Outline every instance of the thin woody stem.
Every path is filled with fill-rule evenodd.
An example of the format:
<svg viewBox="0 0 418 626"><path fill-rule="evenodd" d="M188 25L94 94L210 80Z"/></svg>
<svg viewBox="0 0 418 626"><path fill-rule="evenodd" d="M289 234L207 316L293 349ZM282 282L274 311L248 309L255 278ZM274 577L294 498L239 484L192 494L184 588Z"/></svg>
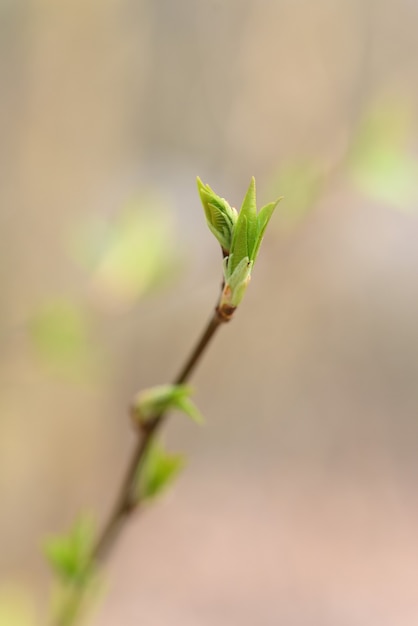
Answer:
<svg viewBox="0 0 418 626"><path fill-rule="evenodd" d="M138 476L142 470L148 449L152 445L157 433L169 415L165 410L156 413L140 426L137 442L131 456L115 500L113 507L92 551L90 560L91 564L103 562L115 545L126 523L134 511L138 511L142 504L142 500L135 491ZM220 305L220 299L203 333L178 374L174 380L174 385L179 385L187 382L196 368L218 328L232 318L235 308ZM74 590L74 595L65 603L53 622L53 626L70 626L74 624L85 595L85 588L81 587ZM223 282L222 292L225 286ZM132 406L131 412L135 411Z"/></svg>
<svg viewBox="0 0 418 626"><path fill-rule="evenodd" d="M146 453L154 439L157 432L167 417L167 413L161 412L156 414L142 426L139 438L130 460L113 508L111 513L98 539L92 555L92 560L97 562L104 559L117 540L124 524L132 513L140 508L141 502L133 493L138 473L141 469ZM218 306L212 315L207 326L198 342L175 379L174 384L178 385L187 382L194 371L217 329L231 318L233 311L220 310Z"/></svg>

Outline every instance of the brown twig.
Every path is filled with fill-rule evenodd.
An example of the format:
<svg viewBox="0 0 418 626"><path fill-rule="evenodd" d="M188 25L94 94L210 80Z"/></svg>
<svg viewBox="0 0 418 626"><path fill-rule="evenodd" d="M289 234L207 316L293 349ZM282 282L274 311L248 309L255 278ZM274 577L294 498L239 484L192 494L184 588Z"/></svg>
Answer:
<svg viewBox="0 0 418 626"><path fill-rule="evenodd" d="M141 504L134 492L138 474L141 470L147 450L153 441L157 432L167 417L167 413L162 412L153 416L153 418L147 421L140 431L139 438L129 463L114 506L93 550L92 559L96 562L101 561L106 557L118 538L124 524L134 511L137 511ZM200 360L213 336L221 325L231 319L235 310L227 310L217 307L200 339L175 379L174 384L178 385L187 382Z"/></svg>

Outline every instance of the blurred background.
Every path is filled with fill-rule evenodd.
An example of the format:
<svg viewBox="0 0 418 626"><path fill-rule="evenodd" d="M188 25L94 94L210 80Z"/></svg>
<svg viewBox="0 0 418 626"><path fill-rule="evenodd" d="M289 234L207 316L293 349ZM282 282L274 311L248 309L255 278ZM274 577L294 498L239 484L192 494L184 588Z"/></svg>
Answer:
<svg viewBox="0 0 418 626"><path fill-rule="evenodd" d="M221 330L194 377L195 399L207 421L202 429L175 414L164 436L168 448L186 454L188 465L173 489L129 525L106 567L106 591L89 623L96 625L267 626L412 626L418 623L418 496L416 487L418 435L418 2L414 0L240 0L193 2L185 0L2 0L0 4L1 139L0 196L0 626L33 626L45 623L52 579L41 550L44 537L67 530L82 511L91 511L100 527L111 506L134 440L126 409L136 390L172 379L209 316L218 294L221 269L219 248L206 227L195 184L196 174L239 209L251 176L256 175L259 204L286 195L270 225L245 302L231 324Z"/></svg>

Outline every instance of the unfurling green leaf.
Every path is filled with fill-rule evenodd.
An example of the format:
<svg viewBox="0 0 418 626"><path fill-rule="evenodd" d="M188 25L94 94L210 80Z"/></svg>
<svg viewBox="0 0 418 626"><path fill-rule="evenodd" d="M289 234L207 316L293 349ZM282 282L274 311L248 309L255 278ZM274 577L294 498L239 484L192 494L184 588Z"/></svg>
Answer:
<svg viewBox="0 0 418 626"><path fill-rule="evenodd" d="M144 460L144 464L139 468L136 487L136 496L138 500L148 500L154 498L162 493L174 480L184 466L184 458L180 455L171 454L166 452L160 444L153 443L148 450Z"/></svg>
<svg viewBox="0 0 418 626"><path fill-rule="evenodd" d="M198 190L205 213L208 226L211 231L217 239L223 249L227 254L230 250L234 226L237 220L238 216L236 209L231 207L225 199L219 196L207 185L203 184L198 176L197 181Z"/></svg>
<svg viewBox="0 0 418 626"><path fill-rule="evenodd" d="M140 392L136 397L134 403L134 414L140 423L144 423L152 419L156 416L170 409L178 409L195 421L201 423L204 421L202 416L190 398L193 389L187 385L178 385L168 384L151 388Z"/></svg>
<svg viewBox="0 0 418 626"><path fill-rule="evenodd" d="M56 536L48 540L45 546L45 554L51 566L63 582L81 584L85 583L92 573L92 567L91 556L93 548L94 536L93 524L89 518L81 518L66 535Z"/></svg>
<svg viewBox="0 0 418 626"><path fill-rule="evenodd" d="M255 245L252 254L252 259L255 263L259 250L265 231L274 211L278 204L282 200L282 196L276 200L264 206L260 211L258 215L257 224L257 236Z"/></svg>

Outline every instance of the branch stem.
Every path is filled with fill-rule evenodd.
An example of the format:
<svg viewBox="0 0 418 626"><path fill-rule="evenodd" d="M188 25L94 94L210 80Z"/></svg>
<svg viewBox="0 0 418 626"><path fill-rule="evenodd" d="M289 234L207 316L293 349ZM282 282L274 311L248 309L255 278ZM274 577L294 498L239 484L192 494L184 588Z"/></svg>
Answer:
<svg viewBox="0 0 418 626"><path fill-rule="evenodd" d="M157 432L167 417L167 413L162 412L153 416L142 428L137 442L131 457L113 508L107 521L98 539L91 558L96 562L104 560L107 555L116 542L125 523L132 513L141 506L141 501L134 497L134 488L138 471L140 471L147 451L154 439ZM174 384L178 385L187 382L194 371L211 340L219 327L230 319L231 314L226 314L217 307L211 317L208 324L198 342L175 379Z"/></svg>

